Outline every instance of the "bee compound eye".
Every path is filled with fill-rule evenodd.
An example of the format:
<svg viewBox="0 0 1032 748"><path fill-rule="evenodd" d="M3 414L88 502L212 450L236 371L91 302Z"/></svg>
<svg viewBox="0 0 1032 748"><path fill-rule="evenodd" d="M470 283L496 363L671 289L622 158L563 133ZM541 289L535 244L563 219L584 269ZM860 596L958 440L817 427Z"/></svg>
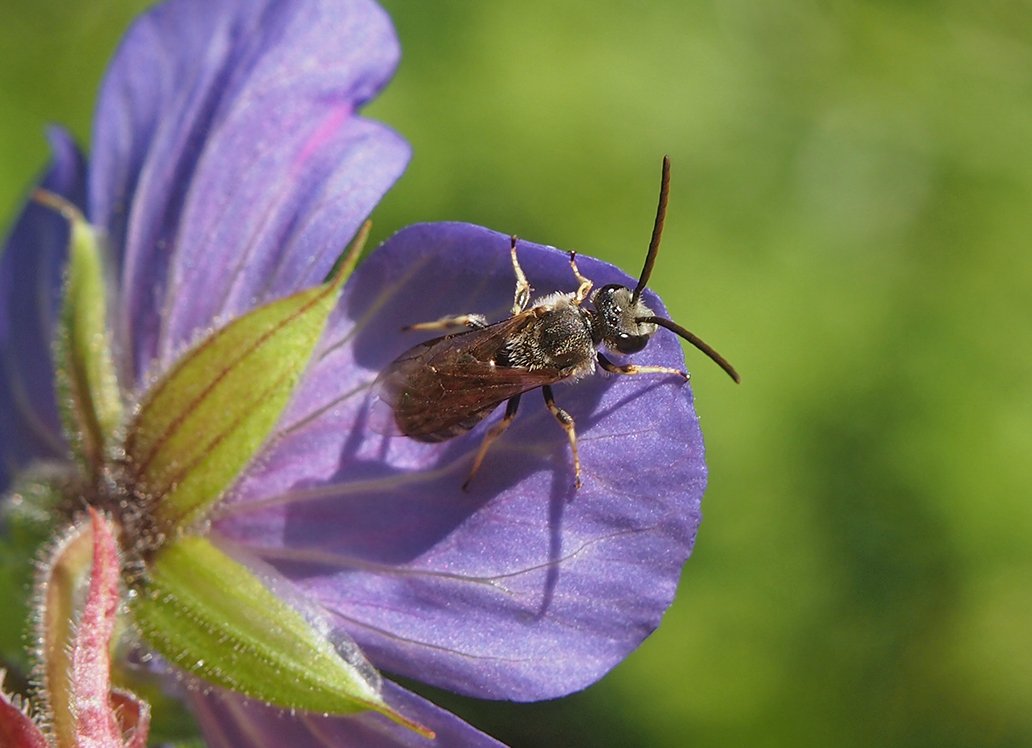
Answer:
<svg viewBox="0 0 1032 748"><path fill-rule="evenodd" d="M649 340L650 336L646 335L633 335L622 333L617 336L615 343L615 347L617 351L623 354L631 354L639 352L645 348Z"/></svg>

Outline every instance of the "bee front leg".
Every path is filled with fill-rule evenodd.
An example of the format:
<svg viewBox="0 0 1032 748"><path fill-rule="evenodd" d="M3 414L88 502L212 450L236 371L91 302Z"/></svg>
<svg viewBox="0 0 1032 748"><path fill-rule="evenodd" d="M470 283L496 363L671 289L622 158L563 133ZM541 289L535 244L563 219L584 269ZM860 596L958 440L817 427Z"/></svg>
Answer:
<svg viewBox="0 0 1032 748"><path fill-rule="evenodd" d="M572 454L575 477L575 489L579 489L582 485L581 478L581 469L574 420L570 414L556 404L551 386L545 385L542 389L546 405L561 426L566 431Z"/></svg>
<svg viewBox="0 0 1032 748"><path fill-rule="evenodd" d="M490 446L510 425L516 414L521 395L516 395L508 400L506 410L502 419L491 427L486 433L476 455L467 480L463 483L462 487L465 492L479 469Z"/></svg>
<svg viewBox="0 0 1032 748"><path fill-rule="evenodd" d="M578 288L575 294L575 302L578 306L587 298L593 285L592 281L581 274L576 263L576 252L572 250L569 254L569 260L572 271L579 284Z"/></svg>
<svg viewBox="0 0 1032 748"><path fill-rule="evenodd" d="M602 369L610 373L622 375L634 375L656 373L677 375L687 381L691 378L688 373L684 371L670 367L654 366L639 366L634 364L618 365L608 359L601 352L597 352L597 358L598 362Z"/></svg>
<svg viewBox="0 0 1032 748"><path fill-rule="evenodd" d="M487 326L486 316L478 314L467 314L461 315L446 316L433 321L412 324L402 327L402 332L413 331L431 331L444 330L453 327L466 327L474 329L481 329Z"/></svg>

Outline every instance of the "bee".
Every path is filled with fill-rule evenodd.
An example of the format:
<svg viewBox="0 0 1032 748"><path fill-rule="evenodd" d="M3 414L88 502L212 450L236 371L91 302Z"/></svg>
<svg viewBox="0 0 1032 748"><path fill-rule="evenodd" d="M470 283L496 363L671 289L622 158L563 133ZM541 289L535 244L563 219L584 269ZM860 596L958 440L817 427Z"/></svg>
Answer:
<svg viewBox="0 0 1032 748"><path fill-rule="evenodd" d="M517 237L511 236L510 254L516 281L511 317L491 324L480 314L465 314L407 326L406 330L442 330L458 326L466 329L420 343L393 360L379 377L380 397L391 407L396 426L402 435L424 442L442 442L469 431L505 401L504 416L486 431L463 488L467 490L490 448L514 420L523 393L540 388L547 407L566 433L572 454L575 488L582 484L574 418L554 401L553 383L578 380L600 369L615 375L664 374L689 379L688 373L676 368L613 363L599 348L625 355L641 352L660 327L671 331L702 351L738 383L741 378L728 361L694 334L670 320L655 315L641 300L658 253L669 194L670 160L664 156L658 209L646 259L635 290L613 283L592 291L594 283L579 272L574 251L568 259L578 286L575 292L554 292L530 302L531 288L517 258Z"/></svg>

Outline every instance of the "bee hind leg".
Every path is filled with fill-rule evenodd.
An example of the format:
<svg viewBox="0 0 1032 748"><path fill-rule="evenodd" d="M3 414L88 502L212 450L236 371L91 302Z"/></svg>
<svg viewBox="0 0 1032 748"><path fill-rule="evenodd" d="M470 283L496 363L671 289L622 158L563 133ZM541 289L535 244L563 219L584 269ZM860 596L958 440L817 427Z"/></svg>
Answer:
<svg viewBox="0 0 1032 748"><path fill-rule="evenodd" d="M516 414L521 395L516 395L508 400L505 413L502 419L494 425L486 432L476 455L468 477L462 486L463 491L467 491L471 482L478 471L490 446L510 425Z"/></svg>
<svg viewBox="0 0 1032 748"><path fill-rule="evenodd" d="M579 489L582 485L581 476L581 470L574 419L569 413L556 404L551 386L545 385L542 389L546 405L561 426L566 432L571 449L575 478L575 488Z"/></svg>

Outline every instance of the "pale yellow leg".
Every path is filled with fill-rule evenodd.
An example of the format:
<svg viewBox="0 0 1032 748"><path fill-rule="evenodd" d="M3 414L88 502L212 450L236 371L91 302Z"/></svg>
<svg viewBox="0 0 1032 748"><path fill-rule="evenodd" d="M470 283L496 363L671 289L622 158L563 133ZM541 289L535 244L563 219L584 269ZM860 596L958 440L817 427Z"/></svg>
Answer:
<svg viewBox="0 0 1032 748"><path fill-rule="evenodd" d="M575 303L579 305L587 298L593 285L592 281L581 274L575 262L576 252L571 250L570 255L570 262L571 268L575 276L579 283L579 286L575 294Z"/></svg>
<svg viewBox="0 0 1032 748"><path fill-rule="evenodd" d="M512 310L512 315L515 315L524 310L528 304L533 290L528 281L518 261L516 249L517 241L517 236L511 235L511 258L514 271L516 278L516 285Z"/></svg>
<svg viewBox="0 0 1032 748"><path fill-rule="evenodd" d="M601 367L606 371L614 374L625 375L654 374L670 374L679 376L686 380L690 380L690 375L686 372L672 367L654 366L641 366L633 364L619 365L612 362L602 354L598 352L597 359Z"/></svg>
<svg viewBox="0 0 1032 748"><path fill-rule="evenodd" d="M480 329L487 326L486 318L482 315L476 314L466 314L464 315L456 315L443 317L437 320L408 325L402 328L403 331L434 331L445 330L454 327L466 327L476 329Z"/></svg>

